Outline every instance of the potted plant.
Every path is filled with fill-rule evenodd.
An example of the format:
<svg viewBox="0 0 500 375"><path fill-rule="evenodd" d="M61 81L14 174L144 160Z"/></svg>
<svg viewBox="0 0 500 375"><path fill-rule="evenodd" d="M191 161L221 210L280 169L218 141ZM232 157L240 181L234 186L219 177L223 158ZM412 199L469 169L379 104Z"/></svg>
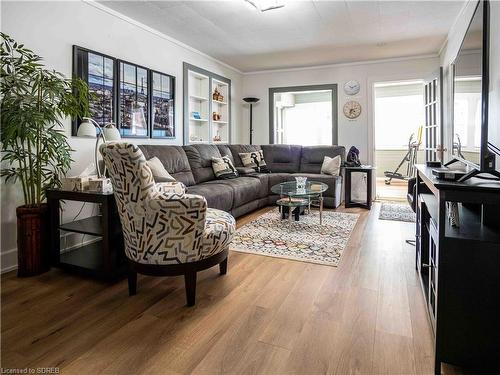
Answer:
<svg viewBox="0 0 500 375"><path fill-rule="evenodd" d="M0 47L1 73L0 79L1 135L2 166L1 173L6 182L19 183L23 193L24 204L17 209L18 276L27 276L41 273L49 269L48 242L49 238L48 211L45 201L45 189L59 187L61 178L70 168L72 150L65 135L63 121L67 116L78 117L89 116L88 97L89 93L87 84L79 79L67 79L60 73L45 68L42 63L42 58L4 33L0 33L1 43Z"/></svg>

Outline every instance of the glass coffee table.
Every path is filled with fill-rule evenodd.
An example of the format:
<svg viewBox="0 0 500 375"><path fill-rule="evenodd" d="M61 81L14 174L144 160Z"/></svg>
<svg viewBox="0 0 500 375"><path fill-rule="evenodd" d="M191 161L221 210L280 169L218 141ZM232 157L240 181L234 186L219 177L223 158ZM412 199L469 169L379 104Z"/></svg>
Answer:
<svg viewBox="0 0 500 375"><path fill-rule="evenodd" d="M278 194L280 197L276 203L280 208L282 219L285 219L287 214L290 223L292 220L292 216L295 216L295 220L299 221L300 214L304 213L306 208L310 212L311 205L317 203L319 207L320 225L322 224L323 202L323 194L329 187L324 183L316 181L306 181L303 187L298 187L296 181L288 181L272 186L271 190L274 194Z"/></svg>

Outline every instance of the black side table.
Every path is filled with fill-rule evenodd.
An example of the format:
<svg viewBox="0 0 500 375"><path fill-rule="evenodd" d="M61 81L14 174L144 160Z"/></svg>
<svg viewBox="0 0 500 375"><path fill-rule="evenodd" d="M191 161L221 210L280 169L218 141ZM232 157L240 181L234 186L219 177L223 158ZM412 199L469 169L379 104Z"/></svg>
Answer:
<svg viewBox="0 0 500 375"><path fill-rule="evenodd" d="M343 167L345 171L345 208L356 207L361 207L370 210L372 203L372 184L373 172L375 168L371 166L361 166L357 167ZM367 176L367 196L366 201L356 201L352 200L351 194L352 186L352 173L365 173Z"/></svg>
<svg viewBox="0 0 500 375"><path fill-rule="evenodd" d="M124 246L122 230L113 193L104 193L84 191L54 190L47 190L47 199L50 217L51 259L51 265L71 272L107 280L113 280L126 275L127 265L124 252ZM60 201L76 201L100 204L100 212L94 216L89 217L62 224L60 222ZM69 249L61 253L61 232L69 232L92 236L93 240L84 242L79 246Z"/></svg>

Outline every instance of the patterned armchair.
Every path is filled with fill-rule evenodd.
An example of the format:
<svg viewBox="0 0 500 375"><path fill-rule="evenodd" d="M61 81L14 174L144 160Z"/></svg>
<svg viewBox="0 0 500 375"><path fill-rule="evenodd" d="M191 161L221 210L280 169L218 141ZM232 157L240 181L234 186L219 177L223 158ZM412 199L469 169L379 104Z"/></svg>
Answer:
<svg viewBox="0 0 500 375"><path fill-rule="evenodd" d="M227 268L228 246L232 240L235 229L235 220L230 214L219 210L208 208L204 196L186 194L184 185L179 182L155 183L150 169L141 150L137 146L127 143L108 143L102 145L100 150L111 178L123 232L126 256L129 260L129 295L136 294L137 273L162 276L184 275L185 279L187 303L189 307L195 304L196 280L196 272L219 264L221 274L226 274Z"/></svg>

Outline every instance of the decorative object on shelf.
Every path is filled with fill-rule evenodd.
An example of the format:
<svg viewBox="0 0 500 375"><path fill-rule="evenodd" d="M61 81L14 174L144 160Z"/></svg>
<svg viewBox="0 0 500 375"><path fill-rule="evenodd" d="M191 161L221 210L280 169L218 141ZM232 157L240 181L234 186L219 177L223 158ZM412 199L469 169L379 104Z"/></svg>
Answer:
<svg viewBox="0 0 500 375"><path fill-rule="evenodd" d="M355 119L359 117L361 113L362 109L360 103L356 101L352 100L345 103L343 107L343 112L346 117L350 119Z"/></svg>
<svg viewBox="0 0 500 375"><path fill-rule="evenodd" d="M175 127L175 77L170 75L150 70L151 92L151 105L152 121L151 138L176 138Z"/></svg>
<svg viewBox="0 0 500 375"><path fill-rule="evenodd" d="M447 202L448 210L448 220L451 226L456 228L460 227L459 207L459 203L457 202Z"/></svg>
<svg viewBox="0 0 500 375"><path fill-rule="evenodd" d="M199 112L197 111L193 111L192 114L192 118L197 119L201 119L201 116Z"/></svg>
<svg viewBox="0 0 500 375"><path fill-rule="evenodd" d="M217 112L215 112L214 110L213 115L212 117L214 121L220 121L221 119L221 114Z"/></svg>
<svg viewBox="0 0 500 375"><path fill-rule="evenodd" d="M214 90L212 97L214 101L223 102L224 102L224 97L220 92L217 87Z"/></svg>
<svg viewBox="0 0 500 375"><path fill-rule="evenodd" d="M97 136L94 153L95 161L95 165L97 172L97 177L101 178L105 175L101 173L98 161L98 148L100 139L102 138L103 142L113 141L117 141L121 139L120 133L113 123L109 123L102 127L96 121L91 118L87 117L83 117L82 121L83 120L78 129L77 137L96 138ZM96 128L99 130L96 134Z"/></svg>
<svg viewBox="0 0 500 375"><path fill-rule="evenodd" d="M346 95L350 95L350 96L358 94L360 90L360 84L358 81L354 80L350 80L344 84L344 91Z"/></svg>
<svg viewBox="0 0 500 375"><path fill-rule="evenodd" d="M0 49L1 71L0 92L2 117L1 122L2 167L1 174L7 184L18 182L23 195L23 205L16 209L17 223L18 276L27 276L39 274L49 269L48 218L48 210L45 202L47 189L59 187L61 183L60 178L65 175L70 168L72 151L64 131L63 120L68 116L74 117L87 116L89 112L89 86L79 78L67 79L60 73L43 67L42 58L4 33L0 33L1 41Z"/></svg>
<svg viewBox="0 0 500 375"><path fill-rule="evenodd" d="M216 142L221 142L222 140L218 130L217 129L217 134L213 137L213 141Z"/></svg>
<svg viewBox="0 0 500 375"><path fill-rule="evenodd" d="M252 144L253 140L253 105L257 103L261 99L254 97L246 97L242 99L244 101L250 105L250 112L249 129L250 133L249 144Z"/></svg>
<svg viewBox="0 0 500 375"><path fill-rule="evenodd" d="M361 166L361 161L360 163L359 155L360 151L355 146L351 146L347 155L346 159L345 166L352 167L357 167Z"/></svg>

